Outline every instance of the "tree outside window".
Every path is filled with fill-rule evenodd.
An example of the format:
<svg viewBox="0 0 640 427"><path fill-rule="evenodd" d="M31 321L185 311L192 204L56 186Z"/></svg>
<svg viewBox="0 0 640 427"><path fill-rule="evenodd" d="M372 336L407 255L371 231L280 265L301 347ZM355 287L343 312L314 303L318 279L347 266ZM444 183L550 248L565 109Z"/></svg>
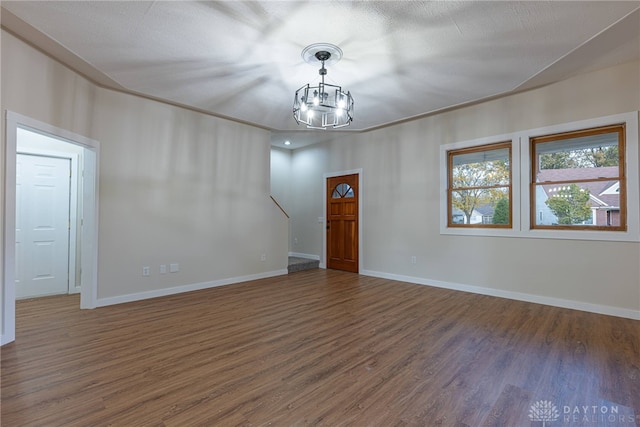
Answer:
<svg viewBox="0 0 640 427"><path fill-rule="evenodd" d="M493 224L509 224L510 213L509 200L506 198L502 198L497 202L492 220Z"/></svg>
<svg viewBox="0 0 640 427"><path fill-rule="evenodd" d="M566 186L546 200L545 202L553 212L557 218L559 225L568 225L584 223L592 218L591 209L589 205L590 197L590 193L588 189L584 189L574 183Z"/></svg>
<svg viewBox="0 0 640 427"><path fill-rule="evenodd" d="M448 151L448 226L453 227L511 227L511 210L509 201L511 196L511 142L505 142L464 149Z"/></svg>

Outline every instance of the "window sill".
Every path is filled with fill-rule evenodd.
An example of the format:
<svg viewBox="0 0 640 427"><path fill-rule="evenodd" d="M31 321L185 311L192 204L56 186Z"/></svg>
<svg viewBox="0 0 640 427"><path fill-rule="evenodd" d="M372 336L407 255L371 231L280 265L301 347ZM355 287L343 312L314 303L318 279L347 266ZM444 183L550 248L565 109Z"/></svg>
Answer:
<svg viewBox="0 0 640 427"><path fill-rule="evenodd" d="M551 239L574 240L601 241L634 242L640 242L640 233L636 231L599 231L577 230L560 230L538 229L526 230L506 229L484 228L468 228L446 227L440 230L440 235L471 236L498 237L534 239Z"/></svg>

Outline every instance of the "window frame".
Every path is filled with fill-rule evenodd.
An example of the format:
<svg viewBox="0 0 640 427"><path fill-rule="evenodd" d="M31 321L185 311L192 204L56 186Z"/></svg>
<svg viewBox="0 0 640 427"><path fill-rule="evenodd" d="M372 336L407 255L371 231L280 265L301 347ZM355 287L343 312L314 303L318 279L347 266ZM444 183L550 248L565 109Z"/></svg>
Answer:
<svg viewBox="0 0 640 427"><path fill-rule="evenodd" d="M511 140L505 141L447 150L447 226L459 228L512 228L513 224L513 202L512 198L513 192L513 175L512 168L513 162L512 147L513 145ZM509 220L508 224L493 224L484 223L484 217L482 222L475 224L453 223L453 208L452 204L454 191L462 189L478 189L507 188L507 189L509 204ZM478 186L472 187L453 187L453 158L457 155L461 155L489 151L501 149L508 149L509 173L509 184L503 185Z"/></svg>
<svg viewBox="0 0 640 427"><path fill-rule="evenodd" d="M626 123L618 123L609 125L533 137L529 137L529 142L531 169L529 198L530 212L530 228L536 230L548 229L553 230L627 231L627 198L625 168L626 160L626 146L625 142L626 130ZM607 181L619 181L619 190L620 226L574 225L538 225L536 218L536 188L545 185L557 185L590 182L605 182ZM539 158L536 154L536 145L551 142L616 132L618 136L618 176L614 177L555 181L536 182L536 176L539 169Z"/></svg>
<svg viewBox="0 0 640 427"><path fill-rule="evenodd" d="M481 138L444 144L440 145L440 219L440 235L447 235L555 239L640 242L640 171L638 111L593 118ZM530 138L614 125L625 123L624 143L625 157L624 172L626 184L626 214L627 230L621 231L582 229L548 229L532 228L530 186L532 173L530 143ZM448 162L447 151L461 148L478 146L510 140L512 145L511 183L512 187L511 203L512 215L512 228L478 227L448 227Z"/></svg>

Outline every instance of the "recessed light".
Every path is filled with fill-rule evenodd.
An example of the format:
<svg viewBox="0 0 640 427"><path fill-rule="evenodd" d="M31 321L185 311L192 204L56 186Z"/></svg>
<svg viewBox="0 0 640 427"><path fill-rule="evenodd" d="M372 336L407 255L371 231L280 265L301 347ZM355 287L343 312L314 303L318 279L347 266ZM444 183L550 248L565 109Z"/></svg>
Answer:
<svg viewBox="0 0 640 427"><path fill-rule="evenodd" d="M291 144L290 141L289 142L288 140L284 142L284 145L288 145L287 146Z"/></svg>

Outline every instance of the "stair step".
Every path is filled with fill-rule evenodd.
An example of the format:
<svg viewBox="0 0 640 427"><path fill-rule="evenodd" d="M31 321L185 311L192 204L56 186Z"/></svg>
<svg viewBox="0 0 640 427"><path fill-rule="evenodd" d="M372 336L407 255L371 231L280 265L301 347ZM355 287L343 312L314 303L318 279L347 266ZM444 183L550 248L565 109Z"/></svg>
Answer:
<svg viewBox="0 0 640 427"><path fill-rule="evenodd" d="M319 261L311 259L298 257L288 257L288 273L296 272L306 270L312 269L319 268Z"/></svg>

